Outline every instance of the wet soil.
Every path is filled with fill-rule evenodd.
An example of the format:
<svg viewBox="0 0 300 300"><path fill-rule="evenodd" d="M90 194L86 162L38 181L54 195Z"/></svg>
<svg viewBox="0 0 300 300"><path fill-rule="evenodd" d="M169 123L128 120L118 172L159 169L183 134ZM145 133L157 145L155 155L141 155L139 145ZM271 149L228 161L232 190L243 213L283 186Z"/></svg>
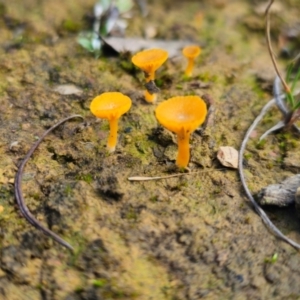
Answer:
<svg viewBox="0 0 300 300"><path fill-rule="evenodd" d="M171 59L156 73L160 87L159 102L172 96L194 94L199 95L208 94L214 99L215 115L202 135L194 134L191 140L192 147L190 169L199 173L180 177L147 182L130 182L126 178L139 175L152 176L172 174L177 149L173 136L159 127L154 115L155 106L145 103L142 95L144 75L131 67L129 55L95 58L76 43L77 32L87 27L82 18L91 12L94 1L42 1L28 0L18 3L7 0L1 0L0 7L0 206L0 299L18 300L29 299L64 299L69 300L96 299L300 299L300 253L271 235L251 207L242 190L237 171L220 166L215 157L219 146L231 146L238 149L246 129L265 103L272 97L270 91L274 74L264 39L263 15L260 1L149 1L149 14L144 20L136 7L127 32L128 36L142 36L148 25L157 29L156 38L190 40L204 47L191 79L183 78L184 58ZM275 107L266 117L253 136L248 146L245 161L247 179L252 192L256 193L268 184L274 183L299 172L298 153L300 142L292 133L286 132L268 137L265 143L258 144L258 137L282 117ZM20 161L40 135L56 122L72 114L81 114L86 121L75 120L64 125L49 135L34 154L26 167L23 177L23 194L30 209L36 218L71 244L76 251L72 254L30 225L21 215L15 203L14 191L14 177ZM132 98L132 108L120 121L119 142L115 153L108 154L105 147L108 130L107 122L98 120L89 112L89 104L95 96L106 91L119 91ZM279 228L290 237L300 242L300 223L293 206L288 208L268 208L267 213ZM285 1L274 14L274 38L287 23L296 22L300 12L296 1ZM63 95L53 90L61 84L72 84L81 89L81 94ZM286 61L281 58L280 63L283 70Z"/></svg>

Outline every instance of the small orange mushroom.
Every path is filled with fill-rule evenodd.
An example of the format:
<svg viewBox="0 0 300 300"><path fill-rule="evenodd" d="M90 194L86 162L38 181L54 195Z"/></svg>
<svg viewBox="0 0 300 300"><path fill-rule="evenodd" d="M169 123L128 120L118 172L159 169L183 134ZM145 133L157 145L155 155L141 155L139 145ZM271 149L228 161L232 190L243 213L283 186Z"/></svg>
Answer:
<svg viewBox="0 0 300 300"><path fill-rule="evenodd" d="M192 45L184 47L182 52L185 57L187 58L188 62L188 64L185 71L185 75L189 77L192 75L192 70L193 72L195 58L200 55L201 51L201 49L199 46L195 45Z"/></svg>
<svg viewBox="0 0 300 300"><path fill-rule="evenodd" d="M186 168L188 164L190 158L189 143L190 134L204 122L207 114L207 108L206 104L200 97L196 96L180 96L171 98L163 102L158 105L155 111L156 117L160 124L169 130L177 134L178 148L178 154L176 162L177 166L182 168Z"/></svg>
<svg viewBox="0 0 300 300"><path fill-rule="evenodd" d="M119 118L129 110L131 106L131 99L121 93L117 92L107 92L100 95L93 99L90 105L90 110L95 116L99 118L108 119L110 126L110 134L108 140L107 147L110 152L114 152L117 142L118 122Z"/></svg>
<svg viewBox="0 0 300 300"><path fill-rule="evenodd" d="M168 56L168 52L162 49L148 49L150 50L146 50L139 52L132 57L132 63L145 72L146 80L147 83L151 82L149 81L154 81L155 77L155 71L167 60ZM147 102L154 103L157 97L156 94L146 89L145 94L145 99Z"/></svg>

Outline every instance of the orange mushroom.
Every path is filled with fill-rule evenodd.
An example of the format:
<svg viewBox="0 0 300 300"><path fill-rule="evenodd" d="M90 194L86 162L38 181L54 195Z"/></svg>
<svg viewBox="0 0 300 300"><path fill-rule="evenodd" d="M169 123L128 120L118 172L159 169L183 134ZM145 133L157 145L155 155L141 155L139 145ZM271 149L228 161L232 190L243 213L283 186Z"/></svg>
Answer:
<svg viewBox="0 0 300 300"><path fill-rule="evenodd" d="M195 58L200 55L201 51L201 49L199 46L195 45L192 45L184 47L182 52L185 57L187 58L188 62L188 64L185 71L185 75L189 77L192 75L192 70L193 72Z"/></svg>
<svg viewBox="0 0 300 300"><path fill-rule="evenodd" d="M108 119L110 127L110 134L108 140L107 147L110 152L114 152L116 145L117 141L118 123L119 118L129 110L131 106L131 99L121 93L117 92L107 92L100 95L93 99L90 105L90 110L95 116L99 118Z"/></svg>
<svg viewBox="0 0 300 300"><path fill-rule="evenodd" d="M190 134L204 122L207 114L207 108L206 104L200 97L196 96L180 96L171 98L163 102L158 105L155 111L156 117L160 124L169 130L177 134L178 148L178 153L176 163L178 167L186 168L188 164L190 158L189 143Z"/></svg>
<svg viewBox="0 0 300 300"><path fill-rule="evenodd" d="M155 76L155 71L167 60L168 56L168 52L164 50L160 49L148 49L150 50L146 50L139 52L132 57L132 63L145 72L146 80L147 83L154 82ZM154 83L154 89L147 88L145 92L145 99L147 102L154 103L157 97L155 92L157 89Z"/></svg>

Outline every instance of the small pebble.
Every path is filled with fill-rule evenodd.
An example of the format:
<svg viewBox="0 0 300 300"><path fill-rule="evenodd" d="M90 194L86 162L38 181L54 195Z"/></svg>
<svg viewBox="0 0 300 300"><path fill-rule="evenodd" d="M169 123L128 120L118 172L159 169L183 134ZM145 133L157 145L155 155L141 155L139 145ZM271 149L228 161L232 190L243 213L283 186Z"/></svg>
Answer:
<svg viewBox="0 0 300 300"><path fill-rule="evenodd" d="M17 141L15 141L11 143L9 149L11 150L15 150L18 146L19 142Z"/></svg>
<svg viewBox="0 0 300 300"><path fill-rule="evenodd" d="M145 31L145 35L147 39L149 39L153 38L157 35L157 31L156 27L149 25L150 26L146 26Z"/></svg>

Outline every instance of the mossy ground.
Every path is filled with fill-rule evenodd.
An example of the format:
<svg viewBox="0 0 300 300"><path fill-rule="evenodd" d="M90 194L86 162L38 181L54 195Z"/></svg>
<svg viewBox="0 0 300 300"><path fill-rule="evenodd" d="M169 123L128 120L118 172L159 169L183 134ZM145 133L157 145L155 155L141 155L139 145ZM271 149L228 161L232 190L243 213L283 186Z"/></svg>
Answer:
<svg viewBox="0 0 300 300"><path fill-rule="evenodd" d="M149 1L149 16L144 21L137 10L129 21L128 35L141 36L146 26L151 25L157 28L157 37L167 39L189 39L203 46L203 51L197 62L193 78L187 79L183 77L184 59L169 60L156 75L161 91L158 102L171 96L208 93L214 100L215 113L213 122L202 135L193 134L190 167L197 174L151 182L128 182L127 177L139 175L153 176L172 173L175 146L171 135L159 129L154 114L155 106L145 103L142 98L143 76L123 57L101 57L97 60L76 43L77 32L85 27L83 16L91 11L94 1L40 1L27 0L17 4L4 0L0 8L0 156L0 204L5 209L0 214L0 299L18 300L29 299L201 299L300 299L300 254L270 234L248 203L235 170L222 170L216 159L216 152L219 146L232 146L238 149L246 129L265 103L271 96L255 78L264 71L272 70L263 35L262 15L255 14L253 1ZM270 136L264 144L257 145L258 136L281 118L275 107L266 117L249 143L245 157L247 179L253 193L270 183L274 183L297 172L300 165L286 165L285 157L296 159L300 141L289 133ZM26 167L23 177L23 194L30 209L39 221L48 226L75 247L75 254L71 254L26 222L20 215L14 199L13 186L17 165L43 131L59 120L73 114L81 114L85 119L85 127L80 120L71 122L51 133L40 146ZM108 155L105 148L108 127L106 121L96 121L89 111L90 100L103 91L119 91L131 97L133 104L131 110L120 121L119 144L115 153ZM299 242L299 221L293 208L268 210L273 221L287 234ZM55 85L71 83L82 89L82 95L63 96L53 91ZM298 3L286 2L280 19L292 23L299 15ZM279 259L271 260L276 252Z"/></svg>

